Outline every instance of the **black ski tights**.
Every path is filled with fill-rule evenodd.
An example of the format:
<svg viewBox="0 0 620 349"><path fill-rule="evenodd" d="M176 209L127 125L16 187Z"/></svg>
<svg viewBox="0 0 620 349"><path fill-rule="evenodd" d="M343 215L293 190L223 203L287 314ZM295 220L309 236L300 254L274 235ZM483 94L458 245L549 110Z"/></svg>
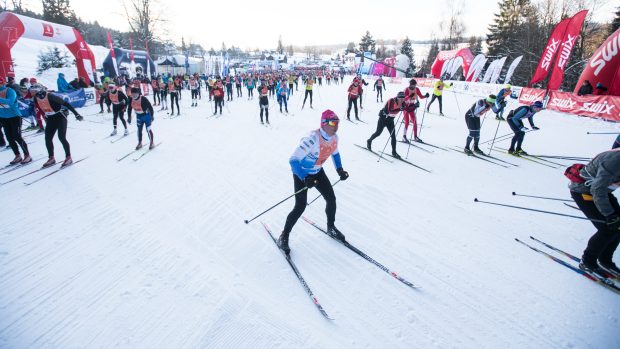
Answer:
<svg viewBox="0 0 620 349"><path fill-rule="evenodd" d="M336 205L336 198L330 182L323 169L322 169L315 175L314 175L317 182L315 186L326 201L326 207L325 211L327 216L327 226L331 226L335 223ZM296 222L303 213L307 205L307 194L308 190L305 190L295 195L295 205L293 209L287 217L283 232L289 234ZM305 187L305 183L294 174L294 188L296 193Z"/></svg>

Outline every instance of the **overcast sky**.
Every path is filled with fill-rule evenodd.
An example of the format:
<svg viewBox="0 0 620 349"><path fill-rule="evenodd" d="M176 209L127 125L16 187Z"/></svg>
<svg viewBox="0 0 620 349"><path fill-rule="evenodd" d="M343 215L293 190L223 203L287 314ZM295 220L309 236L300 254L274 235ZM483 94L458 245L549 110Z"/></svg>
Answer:
<svg viewBox="0 0 620 349"><path fill-rule="evenodd" d="M198 43L207 49L211 47L219 49L224 41L228 47L234 45L243 48L275 48L280 34L285 45L293 44L297 46L347 43L351 41L357 43L367 29L375 39L402 39L406 36L415 40L425 40L440 34L439 23L449 15L448 0L313 0L309 1L259 0L151 0L156 3L155 9L162 12L167 20L168 37L179 44L182 36L188 42ZM103 26L126 31L128 27L122 4L131 0L71 0L71 4L77 15L87 21L97 21ZM499 11L498 0L450 0L463 3L464 11L462 19L466 27L466 35L486 36L488 26ZM597 20L609 21L613 18L614 6L620 5L617 1L607 1L598 13ZM41 0L24 0L36 12L41 12Z"/></svg>

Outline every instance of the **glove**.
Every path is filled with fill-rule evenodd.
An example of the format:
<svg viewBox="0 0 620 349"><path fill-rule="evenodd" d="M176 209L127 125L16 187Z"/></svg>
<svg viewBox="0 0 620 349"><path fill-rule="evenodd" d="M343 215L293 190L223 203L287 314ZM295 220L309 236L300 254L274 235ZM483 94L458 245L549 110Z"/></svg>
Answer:
<svg viewBox="0 0 620 349"><path fill-rule="evenodd" d="M309 189L315 186L317 182L316 178L312 175L307 175L304 181L304 182L307 188Z"/></svg>
<svg viewBox="0 0 620 349"><path fill-rule="evenodd" d="M617 214L613 214L611 215L606 217L606 223L608 227L611 231L616 232L620 231L620 218Z"/></svg>
<svg viewBox="0 0 620 349"><path fill-rule="evenodd" d="M533 126L532 129L535 130L539 130L540 128L536 126Z"/></svg>
<svg viewBox="0 0 620 349"><path fill-rule="evenodd" d="M403 104L405 103L401 104L400 109L400 111L403 111L405 108L405 104Z"/></svg>
<svg viewBox="0 0 620 349"><path fill-rule="evenodd" d="M526 127L524 126L520 128L520 131L525 132L527 132L529 129Z"/></svg>
<svg viewBox="0 0 620 349"><path fill-rule="evenodd" d="M339 168L336 170L339 176L340 176L340 180L345 181L349 176L348 172L343 170L342 168Z"/></svg>
<svg viewBox="0 0 620 349"><path fill-rule="evenodd" d="M425 94L425 98L428 98L430 95L428 92Z"/></svg>
<svg viewBox="0 0 620 349"><path fill-rule="evenodd" d="M78 121L83 121L84 119L81 115L77 114L75 116Z"/></svg>

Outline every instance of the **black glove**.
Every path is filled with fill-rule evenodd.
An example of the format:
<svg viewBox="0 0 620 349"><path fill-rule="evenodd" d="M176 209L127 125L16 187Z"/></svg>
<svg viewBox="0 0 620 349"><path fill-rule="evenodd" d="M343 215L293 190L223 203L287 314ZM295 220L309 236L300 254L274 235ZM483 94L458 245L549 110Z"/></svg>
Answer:
<svg viewBox="0 0 620 349"><path fill-rule="evenodd" d="M344 181L345 180L349 177L349 175L347 171L343 170L343 168L339 168L336 170L339 176L340 176L340 180Z"/></svg>
<svg viewBox="0 0 620 349"><path fill-rule="evenodd" d="M309 189L315 186L317 182L315 176L311 175L307 175L304 181L307 188Z"/></svg>
<svg viewBox="0 0 620 349"><path fill-rule="evenodd" d="M615 233L617 233L620 229L620 218L617 214L613 214L611 215L606 217L606 223L609 229Z"/></svg>
<svg viewBox="0 0 620 349"><path fill-rule="evenodd" d="M430 95L428 92L425 94L425 98L428 98Z"/></svg>
<svg viewBox="0 0 620 349"><path fill-rule="evenodd" d="M83 121L84 119L81 115L77 114L75 116L78 121Z"/></svg>
<svg viewBox="0 0 620 349"><path fill-rule="evenodd" d="M532 126L532 129L534 130L538 130L541 128L534 126Z"/></svg>

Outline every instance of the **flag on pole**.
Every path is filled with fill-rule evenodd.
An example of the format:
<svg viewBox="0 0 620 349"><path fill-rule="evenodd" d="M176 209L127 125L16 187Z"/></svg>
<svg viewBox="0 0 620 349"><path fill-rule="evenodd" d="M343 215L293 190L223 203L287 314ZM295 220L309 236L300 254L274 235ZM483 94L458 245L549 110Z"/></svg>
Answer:
<svg viewBox="0 0 620 349"><path fill-rule="evenodd" d="M583 22L589 10L582 10L573 16L570 20L565 31L562 42L559 48L559 54L552 72L548 85L548 89L553 90L557 90L560 86L563 80L565 67L568 62L574 46L580 33Z"/></svg>

